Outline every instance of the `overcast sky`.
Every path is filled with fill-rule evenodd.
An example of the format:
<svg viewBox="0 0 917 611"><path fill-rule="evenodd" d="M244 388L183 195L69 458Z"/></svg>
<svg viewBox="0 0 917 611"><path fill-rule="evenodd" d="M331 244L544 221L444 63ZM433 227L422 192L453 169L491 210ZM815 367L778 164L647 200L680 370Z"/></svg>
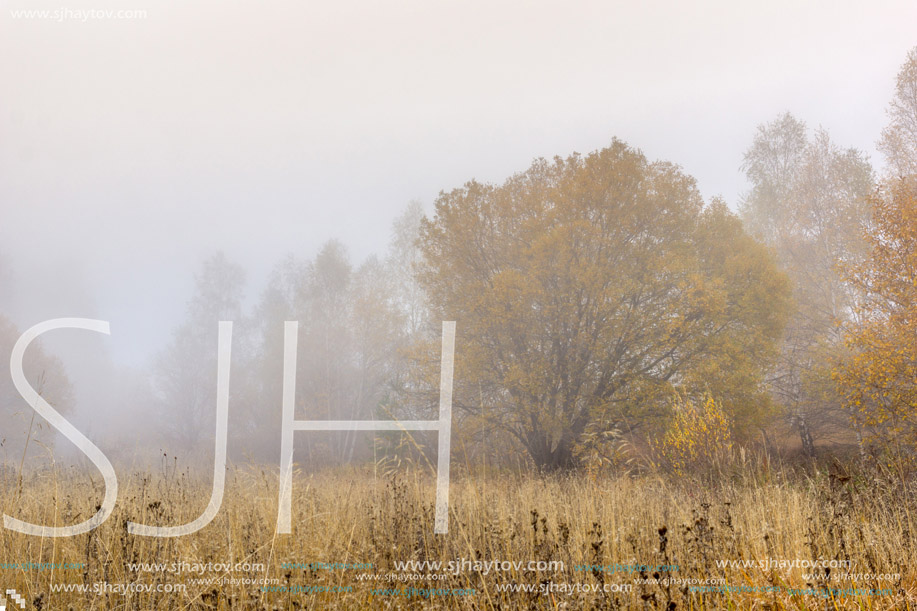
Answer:
<svg viewBox="0 0 917 611"><path fill-rule="evenodd" d="M59 316L87 316L111 321L114 360L136 366L164 344L190 296L193 272L203 258L219 249L248 269L251 292L257 296L271 267L287 252L310 257L327 238L341 238L356 259L386 248L391 220L413 198L430 207L437 193L471 180L500 181L538 157L592 151L619 136L654 159L674 160L695 176L705 197L721 195L734 207L746 185L738 167L757 125L788 109L812 127L825 126L838 143L863 149L878 164L875 148L898 69L917 40L917 3L912 0L862 2L504 1L446 0L208 2L131 0L61 5L60 0L4 0L0 18L0 253L12 265L13 282L0 287L0 301L21 327ZM146 10L145 19L81 19L78 10ZM65 8L64 20L25 18L14 10Z"/></svg>

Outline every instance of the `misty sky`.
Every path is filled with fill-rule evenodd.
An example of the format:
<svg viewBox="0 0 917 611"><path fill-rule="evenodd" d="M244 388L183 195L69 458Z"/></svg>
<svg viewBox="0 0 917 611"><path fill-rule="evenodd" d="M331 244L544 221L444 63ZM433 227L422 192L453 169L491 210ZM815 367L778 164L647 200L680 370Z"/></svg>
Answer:
<svg viewBox="0 0 917 611"><path fill-rule="evenodd" d="M746 185L738 167L757 125L788 109L812 127L825 126L838 143L863 149L879 164L875 148L897 71L917 39L917 4L911 0L876 2L621 2L377 1L169 2L88 0L71 5L49 0L5 0L0 15L0 253L12 266L13 283L0 286L0 301L21 327L56 316L84 316L111 320L113 336L107 341L116 362L138 366L163 345L183 313L200 260L219 249L248 269L250 293L256 298L271 267L287 252L310 257L327 238L341 238L357 260L386 248L391 220L413 198L430 208L439 190L457 187L470 178L499 182L537 157L600 149L616 135L654 158L676 161L697 178L705 198L720 194L734 207ZM146 19L15 19L13 9L60 9L145 9Z"/></svg>

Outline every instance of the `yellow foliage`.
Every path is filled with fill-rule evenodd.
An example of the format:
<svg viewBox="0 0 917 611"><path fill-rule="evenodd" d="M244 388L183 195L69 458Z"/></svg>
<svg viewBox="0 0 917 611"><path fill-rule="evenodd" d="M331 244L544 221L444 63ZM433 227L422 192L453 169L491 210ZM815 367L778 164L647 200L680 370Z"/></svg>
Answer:
<svg viewBox="0 0 917 611"><path fill-rule="evenodd" d="M593 459L577 457L582 446L590 447L589 432L631 427L655 418L664 408L674 380L687 389L708 389L721 399L736 423L737 433L747 432L767 420L760 384L764 369L774 357L789 306L790 286L770 252L744 232L740 222L722 202L704 203L692 179L672 164L653 162L618 140L609 147L585 156L540 160L499 186L472 181L437 198L435 217L422 223L418 245L424 257L417 274L433 308L433 320L456 320L459 327L454 396L457 411L475 414L485 402L493 425L523 446L537 467L550 470L571 467Z"/></svg>
<svg viewBox="0 0 917 611"><path fill-rule="evenodd" d="M726 458L733 448L732 421L719 403L712 396L708 396L703 403L680 397L673 403L674 416L661 442L657 444L656 450L665 463L677 474L684 474L690 471L708 468Z"/></svg>
<svg viewBox="0 0 917 611"><path fill-rule="evenodd" d="M917 186L912 178L892 184L872 199L873 219L867 237L872 247L871 255L863 264L848 270L851 282L863 293L856 312L858 323L848 330L846 340L850 353L844 362L834 370L833 375L851 415L868 439L879 442L880 449L907 448L906 453L912 454L917 445L917 317Z"/></svg>

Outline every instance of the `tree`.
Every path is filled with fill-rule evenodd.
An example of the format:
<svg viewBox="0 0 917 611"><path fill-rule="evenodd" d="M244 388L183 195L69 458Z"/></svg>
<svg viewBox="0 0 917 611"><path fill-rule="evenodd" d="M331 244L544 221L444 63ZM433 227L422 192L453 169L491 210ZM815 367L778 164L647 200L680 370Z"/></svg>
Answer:
<svg viewBox="0 0 917 611"><path fill-rule="evenodd" d="M848 407L868 431L871 440L879 443L881 449L913 458L917 449L917 185L914 181L900 180L886 186L872 198L873 218L867 237L871 250L867 261L849 269L849 279L865 296L857 303L858 323L850 327L846 339L851 354L834 372L834 377Z"/></svg>
<svg viewBox="0 0 917 611"><path fill-rule="evenodd" d="M846 277L859 296L854 309L856 316L845 337L849 351L833 370L833 378L854 420L866 429L869 441L877 445L879 449L911 463L917 455L917 301L917 47L910 51L897 77L896 91L888 110L890 122L883 132L878 146L887 160L887 170L878 190L870 198L872 216L866 230L866 239L870 249L868 258L845 266Z"/></svg>
<svg viewBox="0 0 917 611"><path fill-rule="evenodd" d="M245 275L241 267L229 261L223 253L217 253L203 262L200 272L195 275L195 293L189 302L185 321L175 329L171 342L156 360L154 386L164 413L171 415L169 434L178 449L187 455L200 450L204 456L213 451L200 441L212 435L216 410L216 383L218 322L222 320L238 323L242 320L242 300L244 295ZM247 371L244 344L236 324L233 335L233 351L230 388L230 404L244 386L243 379Z"/></svg>
<svg viewBox="0 0 917 611"><path fill-rule="evenodd" d="M889 124L883 131L879 144L879 148L885 156L888 163L888 173L890 177L897 178L917 175L917 46L908 53L907 59L897 75L895 95L887 111L890 120Z"/></svg>
<svg viewBox="0 0 917 611"><path fill-rule="evenodd" d="M616 140L607 148L590 154L535 161L529 169L496 186L473 181L436 199L434 219L423 222L420 241L424 259L419 277L441 319L458 321L455 404L457 409L484 417L516 439L539 468L554 469L575 465L575 450L589 431L618 427L632 432L665 414L674 386L696 393L706 390L722 400L742 431L765 417L758 388L760 365L768 361L783 325L789 286L766 250L743 231L739 221L719 202L705 207L693 180L670 163L649 163L641 153Z"/></svg>
<svg viewBox="0 0 917 611"><path fill-rule="evenodd" d="M807 133L805 124L797 120L789 113L785 113L772 122L759 126L750 149L746 151L742 168L753 187L740 206L740 214L747 228L757 237L769 244L777 242L781 228L785 224L788 210L785 204L790 198L790 192L798 174L801 160L807 145Z"/></svg>
<svg viewBox="0 0 917 611"><path fill-rule="evenodd" d="M869 214L867 198L873 183L871 167L862 154L854 149L843 150L833 143L825 130L818 130L810 139L805 124L787 113L760 127L742 165L753 187L740 208L746 228L776 250L780 265L788 274L792 283L795 309L786 328L779 359L769 377L769 386L776 399L783 405L789 424L798 434L805 455L815 456L815 438L833 428L843 427L845 419L838 400L818 382L826 377L825 369L840 343L840 324L850 318L853 294L838 272L838 265L856 262L865 255L862 231Z"/></svg>
<svg viewBox="0 0 917 611"><path fill-rule="evenodd" d="M393 222L392 233L386 265L392 280L397 306L405 315L407 334L412 337L423 331L430 323L425 294L416 279L416 268L420 264L422 256L417 244L421 222L424 217L423 209L420 201L412 200L401 215Z"/></svg>
<svg viewBox="0 0 917 611"><path fill-rule="evenodd" d="M261 302L263 368L261 372L262 403L279 406L282 371L283 320L299 320L296 418L343 420L373 419L390 386L405 325L387 272L382 264L373 257L354 270L346 250L337 240L324 245L314 259L303 261L290 257L277 268ZM305 436L303 441L312 462L351 460L358 455L359 432L349 431ZM267 435L276 436L280 430L280 411L275 409L267 420L276 424ZM262 444L274 450L276 444Z"/></svg>
<svg viewBox="0 0 917 611"><path fill-rule="evenodd" d="M0 371L0 416L4 426L0 434L0 448L2 452L2 462L19 466L25 461L43 454L53 445L53 433L45 421L28 405L15 388L10 375L9 360L14 345L22 332L4 315L0 313L0 353L3 367ZM41 341L37 339L25 353L23 366L26 377L32 387L58 411L65 414L70 410L72 402L72 389L61 362L42 348Z"/></svg>

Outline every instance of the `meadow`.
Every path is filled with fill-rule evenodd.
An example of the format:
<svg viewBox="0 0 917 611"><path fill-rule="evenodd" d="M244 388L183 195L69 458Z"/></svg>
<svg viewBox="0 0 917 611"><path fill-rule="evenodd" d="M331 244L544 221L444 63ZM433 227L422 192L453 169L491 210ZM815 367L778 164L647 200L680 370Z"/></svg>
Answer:
<svg viewBox="0 0 917 611"><path fill-rule="evenodd" d="M383 473L371 465L295 474L292 535L276 535L277 472L248 466L230 469L223 507L211 524L194 534L175 538L150 538L127 534L126 521L157 525L185 524L201 513L210 495L210 481L166 463L155 472L123 477L116 510L103 525L87 534L64 538L42 538L0 530L0 585L22 595L27 609L604 609L903 609L914 607L917 588L914 482L887 472L849 472L837 464L793 466L760 460L737 461L710 474L679 477L646 473L535 475L520 472L454 473L448 535L433 535L434 477L416 467ZM103 486L75 469L54 468L20 477L8 470L2 474L3 512L25 520L50 525L75 523L94 513Z"/></svg>

